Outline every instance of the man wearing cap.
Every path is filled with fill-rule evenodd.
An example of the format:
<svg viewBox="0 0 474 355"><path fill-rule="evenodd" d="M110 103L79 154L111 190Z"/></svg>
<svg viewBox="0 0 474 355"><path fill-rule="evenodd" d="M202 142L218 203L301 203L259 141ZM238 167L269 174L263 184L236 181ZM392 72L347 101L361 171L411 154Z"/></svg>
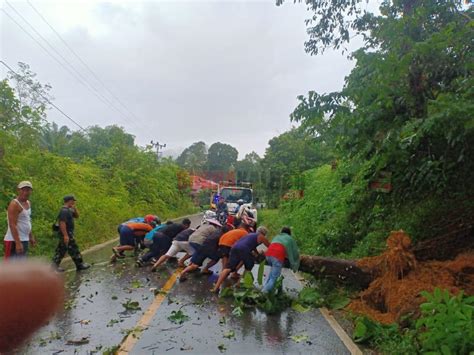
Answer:
<svg viewBox="0 0 474 355"><path fill-rule="evenodd" d="M53 258L53 263L58 271L65 271L59 267L59 266L67 251L74 262L78 271L88 269L91 265L84 263L77 244L74 237L74 219L79 217L79 213L76 207L76 198L72 195L68 195L63 198L64 204L60 211L58 216L59 226L58 237L59 235L59 242Z"/></svg>
<svg viewBox="0 0 474 355"><path fill-rule="evenodd" d="M18 193L17 197L10 202L7 213L8 228L4 240L5 251L4 256L5 259L16 257L26 257L30 243L33 245L37 244L32 234L31 219L31 205L29 199L32 192L32 184L28 181L22 181L17 185Z"/></svg>

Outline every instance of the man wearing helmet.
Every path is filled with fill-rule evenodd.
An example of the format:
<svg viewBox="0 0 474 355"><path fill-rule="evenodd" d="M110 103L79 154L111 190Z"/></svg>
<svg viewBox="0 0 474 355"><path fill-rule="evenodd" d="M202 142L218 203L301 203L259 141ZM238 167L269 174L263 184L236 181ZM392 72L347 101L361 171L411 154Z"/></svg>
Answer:
<svg viewBox="0 0 474 355"><path fill-rule="evenodd" d="M111 262L115 262L117 258L125 258L124 252L128 250L135 250L137 243L144 235L153 229L156 223L156 216L151 215L147 215L143 218L143 222L141 219L135 219L122 223L118 228L120 238L120 242L119 246L112 248L113 254L111 258Z"/></svg>

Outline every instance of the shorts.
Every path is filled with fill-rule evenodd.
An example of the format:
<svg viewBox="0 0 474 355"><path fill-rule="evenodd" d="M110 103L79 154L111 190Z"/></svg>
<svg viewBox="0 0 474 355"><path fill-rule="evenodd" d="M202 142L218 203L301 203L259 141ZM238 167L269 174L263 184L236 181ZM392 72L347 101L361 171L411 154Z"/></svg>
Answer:
<svg viewBox="0 0 474 355"><path fill-rule="evenodd" d="M245 266L245 270L250 271L251 271L255 263L255 260L251 252L241 249L239 249L233 248L230 253L229 260L225 268L229 269L233 272L237 271L237 267L241 261L244 265Z"/></svg>
<svg viewBox="0 0 474 355"><path fill-rule="evenodd" d="M208 258L216 262L221 258L218 255L216 250L211 250L203 248L198 252L194 253L191 259L191 263L201 266L206 258Z"/></svg>
<svg viewBox="0 0 474 355"><path fill-rule="evenodd" d="M191 247L194 251L193 254L200 251L203 247L202 245L197 243L191 242L189 243Z"/></svg>
<svg viewBox="0 0 474 355"><path fill-rule="evenodd" d="M166 253L165 255L169 257L175 257L179 252L183 252L183 251L190 255L193 255L194 251L194 250L189 244L189 242L185 241L173 241L170 248L169 249Z"/></svg>
<svg viewBox="0 0 474 355"><path fill-rule="evenodd" d="M120 245L123 246L127 245L130 246L135 247L136 242L134 232L132 229L125 225L121 225L119 228L120 238Z"/></svg>
<svg viewBox="0 0 474 355"><path fill-rule="evenodd" d="M217 252L220 258L226 257L230 257L229 256L231 250L231 247L223 245L219 245Z"/></svg>

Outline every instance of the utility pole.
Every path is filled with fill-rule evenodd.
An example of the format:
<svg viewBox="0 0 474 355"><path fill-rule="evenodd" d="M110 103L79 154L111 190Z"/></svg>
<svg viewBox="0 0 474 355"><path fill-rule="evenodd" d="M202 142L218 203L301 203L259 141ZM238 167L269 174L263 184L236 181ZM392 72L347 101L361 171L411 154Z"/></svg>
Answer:
<svg viewBox="0 0 474 355"><path fill-rule="evenodd" d="M152 147L156 148L157 155L157 159L160 160L162 153L160 150L164 148L166 148L166 142L165 144L161 144L157 141L158 142L154 142L153 139L150 143Z"/></svg>

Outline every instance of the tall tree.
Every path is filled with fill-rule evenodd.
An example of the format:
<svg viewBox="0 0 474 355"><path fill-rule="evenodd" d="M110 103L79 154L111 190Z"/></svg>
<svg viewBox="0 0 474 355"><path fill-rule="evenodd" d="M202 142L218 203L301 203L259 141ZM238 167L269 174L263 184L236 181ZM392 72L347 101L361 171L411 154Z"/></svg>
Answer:
<svg viewBox="0 0 474 355"><path fill-rule="evenodd" d="M260 166L261 158L255 151L250 153L246 154L243 160L237 161L235 168L236 176L237 180L240 181L252 182L253 184L260 182Z"/></svg>
<svg viewBox="0 0 474 355"><path fill-rule="evenodd" d="M224 143L216 142L210 146L208 153L208 171L216 171L225 172L229 171L232 166L235 168L235 163L237 162L238 154L238 150L232 146Z"/></svg>
<svg viewBox="0 0 474 355"><path fill-rule="evenodd" d="M16 92L16 97L18 101L20 111L25 118L37 123L37 121L44 120L46 115L46 112L53 98L50 93L51 88L51 84L43 84L36 79L37 74L33 72L28 64L22 62L18 62L18 66L19 68L17 72L10 71L8 74L8 81L11 82Z"/></svg>
<svg viewBox="0 0 474 355"><path fill-rule="evenodd" d="M197 173L201 172L206 169L207 161L207 148L206 144L202 141L191 144L191 146L186 148L179 156L176 161L178 165L192 173Z"/></svg>
<svg viewBox="0 0 474 355"><path fill-rule="evenodd" d="M331 137L339 149L339 155L364 166L364 176L376 176L380 170L392 170L394 185L401 194L423 192L427 194L444 191L444 187L465 189L469 174L474 168L474 125L472 92L473 82L473 7L463 6L460 1L451 0L429 1L416 0L382 1L378 13L361 10L360 0L347 0L343 2L307 0L310 9L314 14L309 22L308 32L310 36L305 48L313 55L330 46L337 48L350 39L349 33L363 35L364 46L353 54L356 66L348 77L343 91L320 95L314 92L299 97L300 103L291 116L293 120L302 123L303 127L326 139Z"/></svg>
<svg viewBox="0 0 474 355"><path fill-rule="evenodd" d="M271 139L269 142L269 146L266 150L265 155L261 162L262 172L268 202L272 203L277 203L282 194L293 184L298 186L298 181L301 173L307 170L328 162L331 157L324 145L318 138L301 128L294 128L289 131Z"/></svg>

